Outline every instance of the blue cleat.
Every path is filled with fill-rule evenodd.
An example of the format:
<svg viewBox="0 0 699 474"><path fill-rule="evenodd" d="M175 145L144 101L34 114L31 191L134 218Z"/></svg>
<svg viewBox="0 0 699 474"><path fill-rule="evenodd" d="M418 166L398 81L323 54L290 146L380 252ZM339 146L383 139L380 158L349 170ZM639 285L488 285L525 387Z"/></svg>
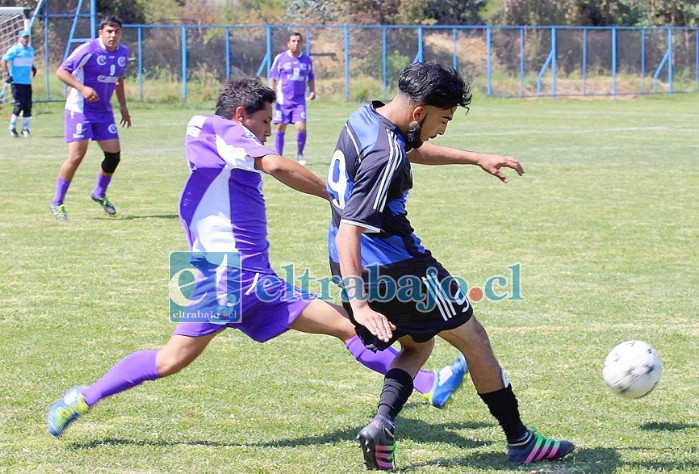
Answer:
<svg viewBox="0 0 699 474"><path fill-rule="evenodd" d="M88 412L90 408L85 401L84 397L80 393L82 387L77 386L72 388L65 394L63 398L54 404L50 409L48 413L47 422L48 430L53 436L58 437L63 433L68 426L80 416Z"/></svg>
<svg viewBox="0 0 699 474"><path fill-rule="evenodd" d="M436 372L434 384L430 392L422 395L432 406L440 409L444 407L451 398L454 393L462 386L463 380L468 371L467 363L462 353L459 355L456 361Z"/></svg>
<svg viewBox="0 0 699 474"><path fill-rule="evenodd" d="M523 441L516 443L508 444L507 449L507 454L508 460L518 463L527 464L540 461L559 459L567 455L575 449L575 445L569 441L561 440L560 441L547 438L533 430L529 430Z"/></svg>

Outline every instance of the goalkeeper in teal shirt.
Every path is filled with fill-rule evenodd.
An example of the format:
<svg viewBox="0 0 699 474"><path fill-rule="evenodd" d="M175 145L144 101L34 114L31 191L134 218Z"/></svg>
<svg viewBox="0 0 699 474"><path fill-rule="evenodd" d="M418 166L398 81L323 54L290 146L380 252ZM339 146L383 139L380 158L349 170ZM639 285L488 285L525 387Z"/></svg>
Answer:
<svg viewBox="0 0 699 474"><path fill-rule="evenodd" d="M6 75L6 82L10 84L15 103L9 126L9 132L12 137L20 137L15 127L21 112L23 118L22 134L26 139L31 136L29 125L31 119L32 99L32 79L36 73L34 62L35 53L33 47L29 46L30 36L29 31L23 30L18 33L18 42L7 51L0 62L2 69Z"/></svg>

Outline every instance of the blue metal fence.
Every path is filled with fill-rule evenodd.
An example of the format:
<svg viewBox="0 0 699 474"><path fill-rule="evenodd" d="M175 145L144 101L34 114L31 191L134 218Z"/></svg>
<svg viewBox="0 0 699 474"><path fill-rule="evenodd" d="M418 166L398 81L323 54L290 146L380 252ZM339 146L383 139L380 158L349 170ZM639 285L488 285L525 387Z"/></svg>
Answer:
<svg viewBox="0 0 699 474"><path fill-rule="evenodd" d="M402 67L413 61L439 61L459 69L475 88L497 97L615 96L632 94L699 92L699 28L682 28L478 26L280 25L125 25L122 42L131 48L134 61L127 74L137 81L139 98L147 101L147 83L167 76L170 80L181 82L181 99L187 101L191 93L201 93L201 78L204 73L218 81L239 73L267 77L275 54L285 49L289 32L298 30L303 34L307 52L313 57L316 70L318 92L322 95L354 100L389 96L396 86L398 73ZM46 50L46 59L52 57L48 49L63 47L55 41ZM49 31L57 19L44 19ZM46 68L52 75L55 67Z"/></svg>

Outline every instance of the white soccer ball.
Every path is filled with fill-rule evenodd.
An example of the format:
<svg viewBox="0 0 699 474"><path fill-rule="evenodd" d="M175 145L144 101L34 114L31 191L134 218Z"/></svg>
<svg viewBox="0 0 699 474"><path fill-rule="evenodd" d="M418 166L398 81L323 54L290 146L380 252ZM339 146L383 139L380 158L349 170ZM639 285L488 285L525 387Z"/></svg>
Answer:
<svg viewBox="0 0 699 474"><path fill-rule="evenodd" d="M613 348L606 358L603 371L603 379L612 391L625 398L634 399L643 397L652 391L660 380L663 369L661 360L656 350L650 345L645 342L637 340L630 340L622 343Z"/></svg>

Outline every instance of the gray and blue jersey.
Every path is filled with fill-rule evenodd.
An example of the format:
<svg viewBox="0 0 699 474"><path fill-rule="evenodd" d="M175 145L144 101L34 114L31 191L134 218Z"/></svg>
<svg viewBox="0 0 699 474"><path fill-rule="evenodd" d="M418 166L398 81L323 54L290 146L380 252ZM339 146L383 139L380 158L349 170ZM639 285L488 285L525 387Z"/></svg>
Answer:
<svg viewBox="0 0 699 474"><path fill-rule="evenodd" d="M13 80L13 84L27 85L31 85L33 65L35 54L34 48L17 43L8 50L2 59L8 63L9 67L9 73Z"/></svg>
<svg viewBox="0 0 699 474"><path fill-rule="evenodd" d="M341 221L367 229L360 237L362 266L377 265L387 265L415 258L427 257L432 254L421 245L407 217L406 203L409 191L412 187L412 173L406 150L405 138L399 128L375 110L384 104L376 101L357 109L349 118L344 127L333 155L327 179L327 187L331 197L332 218L328 236L329 256L332 262L339 263L339 257L335 243L336 234Z"/></svg>

